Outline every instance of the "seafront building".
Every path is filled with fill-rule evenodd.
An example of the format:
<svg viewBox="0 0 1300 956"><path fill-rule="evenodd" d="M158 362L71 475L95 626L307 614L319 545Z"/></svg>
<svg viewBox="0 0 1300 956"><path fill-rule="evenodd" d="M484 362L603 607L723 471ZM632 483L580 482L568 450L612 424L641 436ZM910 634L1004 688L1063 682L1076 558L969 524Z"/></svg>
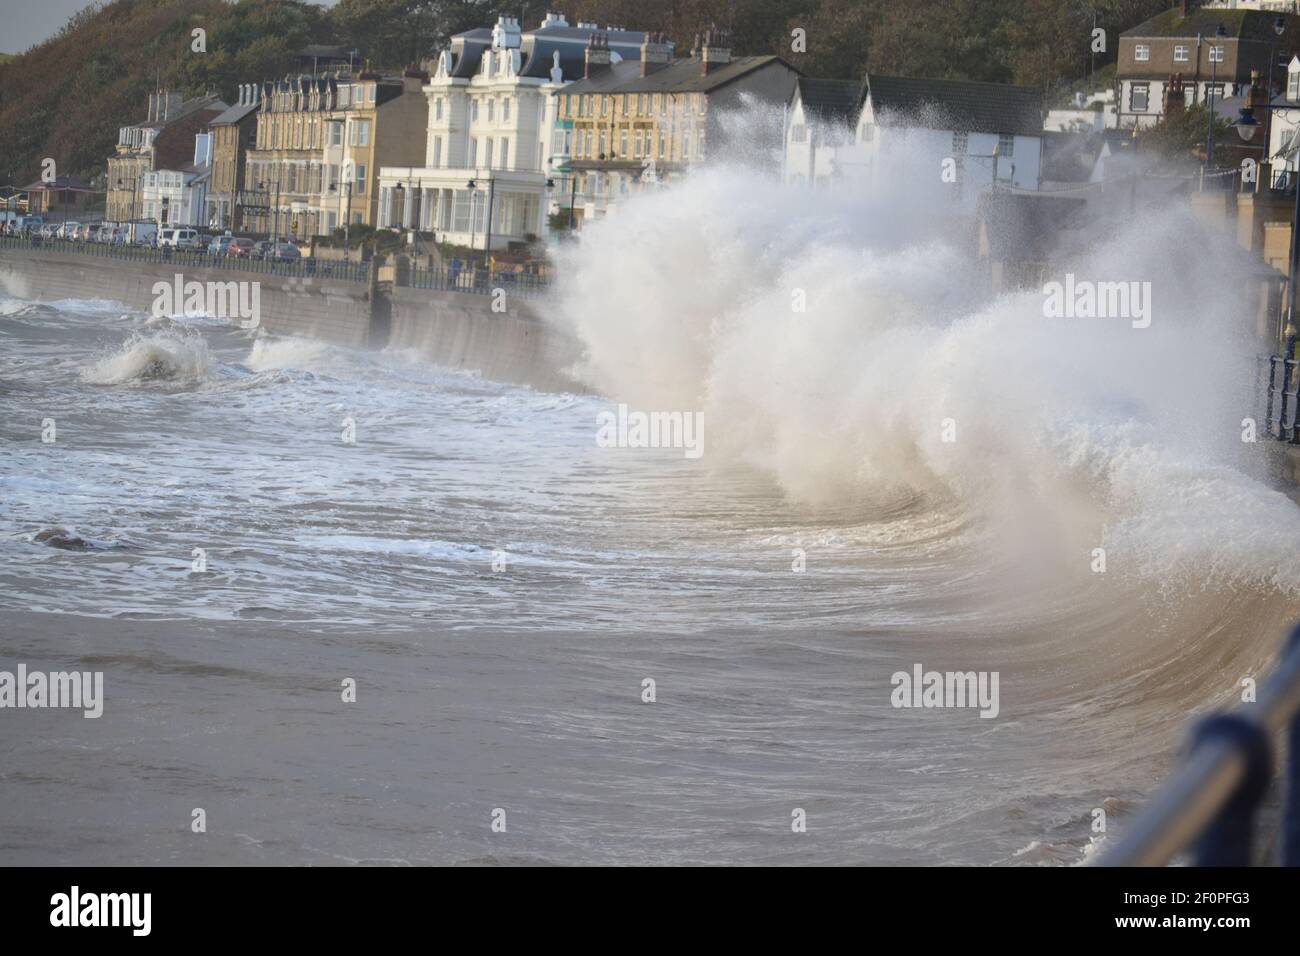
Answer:
<svg viewBox="0 0 1300 956"><path fill-rule="evenodd" d="M251 231L300 238L329 234L343 224L374 224L377 206L376 191L379 163L420 163L424 152L424 100L419 90L425 74L410 68L399 75L370 72L291 76L262 85L253 147L246 154L243 191L238 195L244 227Z"/></svg>
<svg viewBox="0 0 1300 956"><path fill-rule="evenodd" d="M1199 7L1187 0L1120 34L1116 67L1117 121L1120 128L1154 126L1164 114L1169 83L1178 82L1185 106L1207 104L1212 92L1216 103L1243 95L1250 85L1252 73L1257 71L1274 94L1285 77L1286 65L1300 50L1300 17L1294 13L1254 8Z"/></svg>
<svg viewBox="0 0 1300 956"><path fill-rule="evenodd" d="M964 214L973 214L980 195L994 188L1037 190L1041 183L1043 132L1042 94L1036 89L1000 84L892 77L870 74L861 82L834 80L801 80L792 96L786 114L784 179L824 188L840 183L891 182L918 193L943 194Z"/></svg>
<svg viewBox="0 0 1300 956"><path fill-rule="evenodd" d="M212 120L209 128L212 135L211 179L207 196L206 224L213 229L243 229L238 213L238 196L244 177L246 153L255 140L257 112L260 105L257 83L240 84L236 104Z"/></svg>
<svg viewBox="0 0 1300 956"><path fill-rule="evenodd" d="M617 62L607 54L601 38L594 38L587 49L584 77L558 92L557 124L569 149L567 164L578 175L579 219L602 218L614 209L619 199L675 177L716 155L729 154L758 165L777 163L781 146L781 111L795 87L799 72L776 55L733 57L727 32L713 29L696 38L689 57L674 58L672 45L658 35L645 38L636 61Z"/></svg>
<svg viewBox="0 0 1300 956"><path fill-rule="evenodd" d="M107 179L106 218L113 221L125 221L142 216L144 175L160 169L174 170L192 161L195 135L204 131L209 123L229 107L217 96L207 95L186 100L176 91L160 91L149 96L148 115L143 122L120 128L116 153L107 160Z"/></svg>
<svg viewBox="0 0 1300 956"><path fill-rule="evenodd" d="M380 170L378 226L415 229L436 234L437 239L475 248L500 248L543 235L552 197L572 195L564 163L567 158L564 135L557 134L554 94L565 85L584 76L595 37L607 61L639 58L645 35L610 27L601 32L593 22L570 26L564 15L550 14L536 29L524 32L517 18L501 16L491 30L479 29L456 35L438 57L436 68L423 89L427 102L427 131L422 161L405 168L385 163Z"/></svg>
<svg viewBox="0 0 1300 956"><path fill-rule="evenodd" d="M191 161L168 169L158 169L144 174L142 178L140 218L156 221L161 226L177 226L200 227L207 225L208 193L212 168L212 133L205 132L194 135L194 150Z"/></svg>

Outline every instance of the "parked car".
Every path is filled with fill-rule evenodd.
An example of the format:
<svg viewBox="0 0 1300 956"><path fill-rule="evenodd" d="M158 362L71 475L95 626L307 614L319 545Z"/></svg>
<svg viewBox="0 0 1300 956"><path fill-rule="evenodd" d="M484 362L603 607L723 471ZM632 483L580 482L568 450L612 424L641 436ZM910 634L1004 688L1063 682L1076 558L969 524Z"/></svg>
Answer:
<svg viewBox="0 0 1300 956"><path fill-rule="evenodd" d="M269 258L272 254L275 243L264 240L255 243L253 249L252 254L254 258L263 259Z"/></svg>
<svg viewBox="0 0 1300 956"><path fill-rule="evenodd" d="M38 227L38 233L42 239L53 239L58 229L58 224L52 223L44 223Z"/></svg>
<svg viewBox="0 0 1300 956"><path fill-rule="evenodd" d="M244 238L234 238L227 244L225 255L230 258L253 258L254 244L252 240Z"/></svg>
<svg viewBox="0 0 1300 956"><path fill-rule="evenodd" d="M277 261L299 261L302 257L301 253L297 246L292 243L286 242L275 243L270 253L270 258Z"/></svg>
<svg viewBox="0 0 1300 956"><path fill-rule="evenodd" d="M76 232L81 224L74 221L65 221L57 228L57 237L69 241L75 238Z"/></svg>
<svg viewBox="0 0 1300 956"><path fill-rule="evenodd" d="M227 234L214 237L208 243L206 249L208 255L225 257L229 247L233 240L233 236Z"/></svg>

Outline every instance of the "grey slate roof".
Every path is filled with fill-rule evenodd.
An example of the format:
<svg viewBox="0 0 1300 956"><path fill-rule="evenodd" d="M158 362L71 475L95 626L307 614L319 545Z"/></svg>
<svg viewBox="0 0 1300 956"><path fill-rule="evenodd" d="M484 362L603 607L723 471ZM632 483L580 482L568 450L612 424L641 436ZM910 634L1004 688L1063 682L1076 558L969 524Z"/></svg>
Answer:
<svg viewBox="0 0 1300 956"><path fill-rule="evenodd" d="M708 92L772 64L788 65L780 57L769 55L738 57L704 75L701 59L689 57L677 59L674 63L644 77L640 76L640 61L620 64L590 79L579 80L565 87L563 93L656 92Z"/></svg>
<svg viewBox="0 0 1300 956"><path fill-rule="evenodd" d="M259 103L232 106L211 121L208 126L228 125L237 123L249 114L258 110L260 105Z"/></svg>
<svg viewBox="0 0 1300 956"><path fill-rule="evenodd" d="M801 78L797 82L797 92L805 113L822 122L830 121L852 123L857 115L863 84L852 80Z"/></svg>
<svg viewBox="0 0 1300 956"><path fill-rule="evenodd" d="M995 83L889 77L870 73L863 88L863 101L869 94L875 112L894 116L895 120L927 128L939 128L975 132L1040 136L1043 130L1042 93L1036 89Z"/></svg>

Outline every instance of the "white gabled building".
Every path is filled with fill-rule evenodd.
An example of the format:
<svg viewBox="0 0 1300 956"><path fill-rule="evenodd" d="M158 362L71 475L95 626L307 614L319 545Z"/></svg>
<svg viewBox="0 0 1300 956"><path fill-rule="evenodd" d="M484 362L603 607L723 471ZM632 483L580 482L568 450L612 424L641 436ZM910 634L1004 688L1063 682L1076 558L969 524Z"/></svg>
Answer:
<svg viewBox="0 0 1300 956"><path fill-rule="evenodd" d="M488 245L488 210L491 206L491 248L545 234L549 190L564 191L557 167L566 152L564 144L555 144L555 91L584 75L586 50L593 33L607 34L612 58L637 59L644 34L612 28L600 31L593 22L571 27L563 15L549 14L539 28L524 33L515 17L501 17L492 29L477 29L453 36L450 48L440 53L435 70L423 89L429 105L425 166L381 168L378 227L413 229L434 234L436 240L482 249Z"/></svg>
<svg viewBox="0 0 1300 956"><path fill-rule="evenodd" d="M1038 190L1041 179L1043 128L1042 98L1038 90L1002 84L889 77L871 74L861 82L800 79L787 110L784 175L787 182L804 182L817 187L833 187L839 183L876 183L923 192L943 190L964 214L973 214L980 195L996 186L1021 190Z"/></svg>

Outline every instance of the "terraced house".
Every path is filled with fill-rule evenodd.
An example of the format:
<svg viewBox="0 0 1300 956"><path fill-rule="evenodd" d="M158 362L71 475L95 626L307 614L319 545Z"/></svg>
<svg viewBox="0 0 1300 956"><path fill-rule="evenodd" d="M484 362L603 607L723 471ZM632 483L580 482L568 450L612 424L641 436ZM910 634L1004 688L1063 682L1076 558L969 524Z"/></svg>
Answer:
<svg viewBox="0 0 1300 956"><path fill-rule="evenodd" d="M201 133L211 121L228 108L217 96L207 95L186 100L179 92L161 90L149 96L146 121L120 128L116 153L107 160L107 179L106 218L112 221L125 221L143 216L143 192L146 175L158 170L175 169L192 161L196 134Z"/></svg>
<svg viewBox="0 0 1300 956"><path fill-rule="evenodd" d="M1171 82L1186 106L1208 103L1212 89L1216 103L1242 94L1249 88L1252 71L1259 71L1276 93L1286 78L1286 65L1300 49L1300 16L1257 10L1199 7L1191 0L1186 1L1128 30L1120 35L1116 72L1118 127L1153 126L1164 116L1166 97Z"/></svg>
<svg viewBox="0 0 1300 956"><path fill-rule="evenodd" d="M205 220L206 224L216 229L230 229L243 228L238 219L237 199L244 174L246 152L253 143L256 127L256 115L259 105L257 84L240 84L236 104L211 121L211 172Z"/></svg>
<svg viewBox="0 0 1300 956"><path fill-rule="evenodd" d="M254 146L247 154L241 202L245 227L252 231L301 238L329 233L342 224L374 224L377 206L376 191L378 165L385 162L416 164L424 159L424 100L419 90L425 75L412 68L397 75L362 72L315 76L301 75L263 84Z"/></svg>
<svg viewBox="0 0 1300 956"><path fill-rule="evenodd" d="M586 52L584 78L559 92L558 122L570 136L570 167L579 175L580 216L599 219L623 196L654 182L670 179L719 153L752 163L776 162L781 142L783 110L800 74L777 55L732 57L729 35L712 29L696 39L689 57L674 59L672 46L661 35L646 38L637 61L616 61L609 54L601 36L593 38Z"/></svg>

